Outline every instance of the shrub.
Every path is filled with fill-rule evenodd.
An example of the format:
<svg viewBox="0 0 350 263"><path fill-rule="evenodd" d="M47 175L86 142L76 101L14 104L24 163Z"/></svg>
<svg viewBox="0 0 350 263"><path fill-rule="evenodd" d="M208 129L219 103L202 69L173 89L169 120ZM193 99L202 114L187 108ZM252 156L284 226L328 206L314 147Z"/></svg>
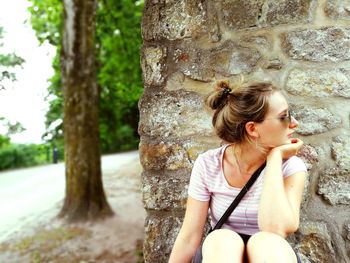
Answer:
<svg viewBox="0 0 350 263"><path fill-rule="evenodd" d="M48 162L47 153L47 147L43 145L39 145L31 144L28 145L24 144L8 144L0 148L0 170L10 169L15 168L27 167Z"/></svg>

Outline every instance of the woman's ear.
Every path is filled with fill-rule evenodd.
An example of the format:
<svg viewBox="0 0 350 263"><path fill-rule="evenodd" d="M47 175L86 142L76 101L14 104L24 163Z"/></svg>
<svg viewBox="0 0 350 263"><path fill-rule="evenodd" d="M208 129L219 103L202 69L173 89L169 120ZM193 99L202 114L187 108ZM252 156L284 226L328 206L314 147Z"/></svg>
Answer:
<svg viewBox="0 0 350 263"><path fill-rule="evenodd" d="M245 124L245 128L248 135L256 139L260 137L257 127L255 122L251 121Z"/></svg>

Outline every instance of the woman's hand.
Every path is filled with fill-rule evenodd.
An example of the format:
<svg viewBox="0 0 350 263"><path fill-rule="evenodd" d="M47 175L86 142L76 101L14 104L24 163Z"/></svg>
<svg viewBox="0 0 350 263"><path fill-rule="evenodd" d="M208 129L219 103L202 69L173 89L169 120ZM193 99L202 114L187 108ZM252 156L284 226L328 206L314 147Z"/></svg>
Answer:
<svg viewBox="0 0 350 263"><path fill-rule="evenodd" d="M277 153L278 153L281 155L282 159L287 159L297 154L300 149L303 145L303 141L297 138L291 138L289 141L289 143L275 147L276 148L271 149L268 155L268 157L269 157Z"/></svg>

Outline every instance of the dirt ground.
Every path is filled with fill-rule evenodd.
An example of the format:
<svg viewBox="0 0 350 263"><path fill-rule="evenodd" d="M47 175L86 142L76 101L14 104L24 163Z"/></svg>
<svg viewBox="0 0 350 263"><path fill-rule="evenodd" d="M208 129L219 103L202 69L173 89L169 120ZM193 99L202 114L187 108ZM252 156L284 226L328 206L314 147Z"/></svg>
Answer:
<svg viewBox="0 0 350 263"><path fill-rule="evenodd" d="M109 203L115 213L114 216L105 220L93 223L89 223L67 224L61 220L56 218L57 213L62 205L62 202L46 213L39 216L35 222L12 236L6 241L0 244L0 262L13 263L21 263L25 262L36 263L42 263L46 262L55 263L91 263L96 262L107 263L139 263L143 262L142 255L142 248L145 213L141 200L141 173L142 169L138 158L133 161L123 166L118 172L109 174L108 173L103 175L104 186Z"/></svg>

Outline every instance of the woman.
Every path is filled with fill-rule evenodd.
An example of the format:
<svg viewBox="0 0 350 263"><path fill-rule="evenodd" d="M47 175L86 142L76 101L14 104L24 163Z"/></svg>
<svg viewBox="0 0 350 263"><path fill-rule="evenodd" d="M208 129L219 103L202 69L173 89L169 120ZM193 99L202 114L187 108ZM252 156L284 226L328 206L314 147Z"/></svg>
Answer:
<svg viewBox="0 0 350 263"><path fill-rule="evenodd" d="M290 114L287 101L279 90L270 83L260 83L246 84L236 88L230 87L227 82L219 82L215 91L206 98L206 104L215 110L212 121L216 133L226 143L222 147L205 152L198 157L193 168L188 193L189 194L184 221L176 240L168 263L185 262L190 262L196 250L200 245L208 213L210 211L211 226L213 227L255 171L266 161L266 166L258 178L225 223L221 229L211 232L204 240L202 250L203 262L231 262L284 262L298 262L298 257L292 248L285 239L287 235L296 231L299 225L299 213L303 190L307 172L305 165L302 160L295 156L303 144L302 140L293 137L293 131L299 124Z"/></svg>

